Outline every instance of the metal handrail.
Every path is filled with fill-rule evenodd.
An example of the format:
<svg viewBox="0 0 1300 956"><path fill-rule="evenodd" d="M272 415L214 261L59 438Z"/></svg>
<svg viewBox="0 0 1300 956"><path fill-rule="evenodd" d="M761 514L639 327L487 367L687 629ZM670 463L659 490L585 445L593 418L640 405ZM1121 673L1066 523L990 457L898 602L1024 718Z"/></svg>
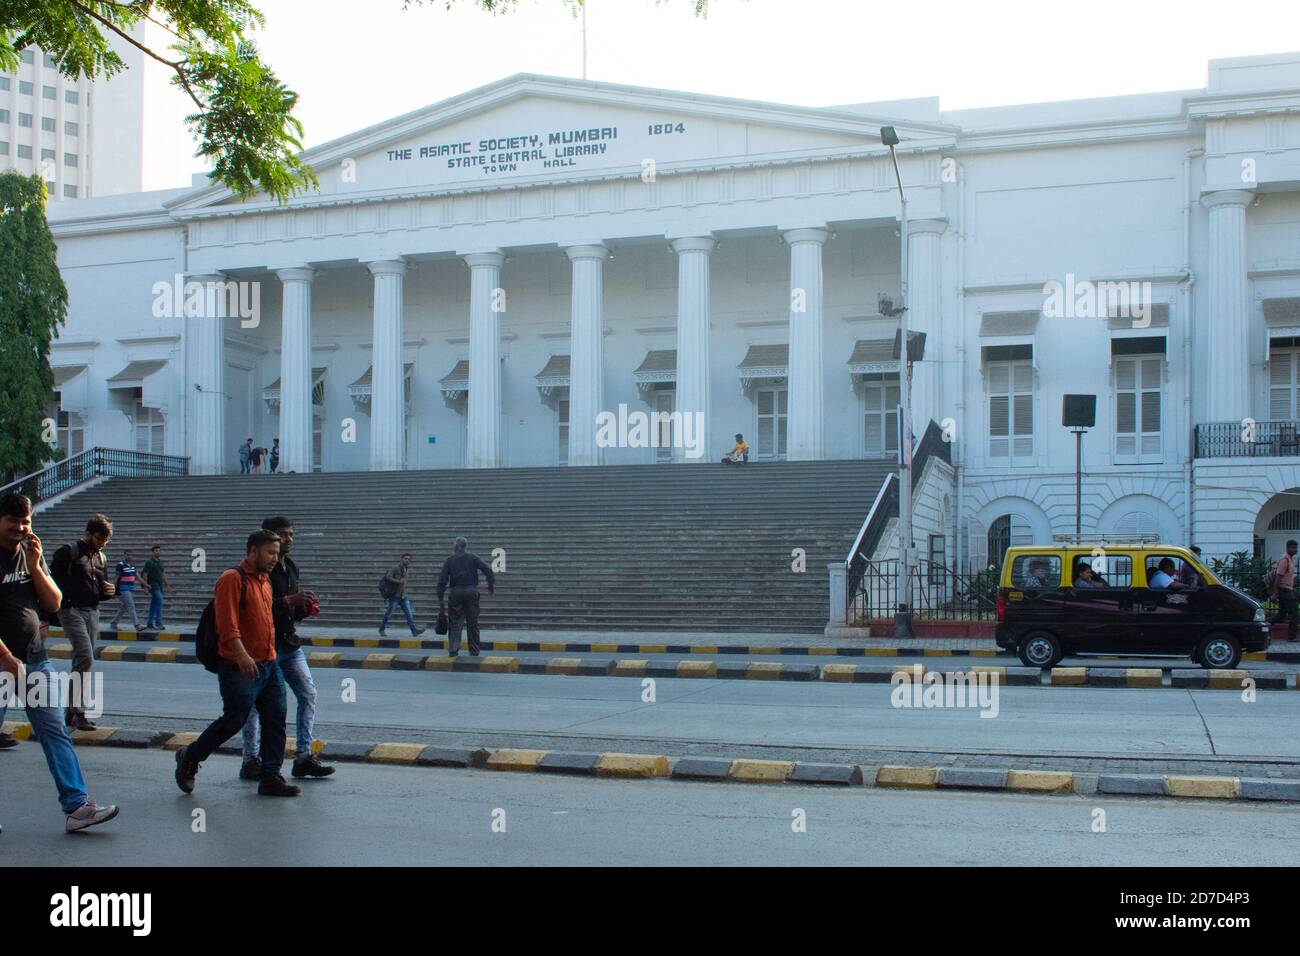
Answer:
<svg viewBox="0 0 1300 956"><path fill-rule="evenodd" d="M98 477L159 477L188 475L190 459L186 456L173 456L96 446L70 458L62 460L0 487L0 494L19 489L34 503L48 499L84 484Z"/></svg>

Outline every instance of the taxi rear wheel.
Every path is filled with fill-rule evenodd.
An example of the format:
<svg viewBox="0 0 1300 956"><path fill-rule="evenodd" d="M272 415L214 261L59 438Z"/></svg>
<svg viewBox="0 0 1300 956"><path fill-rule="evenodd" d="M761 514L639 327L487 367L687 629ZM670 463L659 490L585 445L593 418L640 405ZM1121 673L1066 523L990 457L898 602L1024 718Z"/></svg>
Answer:
<svg viewBox="0 0 1300 956"><path fill-rule="evenodd" d="M1021 639L1018 652L1020 659L1026 666L1047 669L1052 667L1063 658L1063 650L1058 638L1047 632L1034 632Z"/></svg>
<svg viewBox="0 0 1300 956"><path fill-rule="evenodd" d="M1240 662L1242 652L1240 643L1229 634L1213 634L1206 637L1198 647L1195 658L1203 667L1211 669L1232 669Z"/></svg>

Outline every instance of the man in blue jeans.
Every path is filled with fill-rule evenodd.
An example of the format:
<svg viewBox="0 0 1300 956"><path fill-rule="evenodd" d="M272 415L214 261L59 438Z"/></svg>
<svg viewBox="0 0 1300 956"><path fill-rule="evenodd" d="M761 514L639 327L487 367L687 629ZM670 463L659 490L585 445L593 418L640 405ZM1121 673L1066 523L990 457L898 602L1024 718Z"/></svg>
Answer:
<svg viewBox="0 0 1300 956"><path fill-rule="evenodd" d="M286 739L285 684L276 660L271 584L267 576L279 561L280 539L273 531L259 530L248 537L245 560L236 568L228 569L219 577L214 590L215 623L220 660L217 682L223 703L223 714L210 724L193 743L176 750L174 779L183 793L192 794L200 765L223 743L239 733L254 706L261 717L261 780L257 794L271 796L297 796L301 789L286 782L280 772L283 762Z"/></svg>
<svg viewBox="0 0 1300 956"><path fill-rule="evenodd" d="M0 633L5 639L0 641L0 723L4 719L7 702L19 688L25 688L28 696L42 702L26 704L26 712L55 783L61 807L66 816L65 832L74 832L111 820L119 812L116 806L100 806L89 799L74 747L65 728L63 711L51 681L54 673L40 637L40 612L54 612L62 602L62 595L45 567L40 539L31 530L31 501L21 494L9 493L0 498Z"/></svg>
<svg viewBox="0 0 1300 956"><path fill-rule="evenodd" d="M316 689L305 654L296 632L296 623L317 612L318 606L311 591L301 591L299 570L289 555L294 537L294 527L290 518L279 516L265 519L262 528L278 534L281 546L279 561L268 575L272 589L276 645L276 660L285 681L297 700L296 751L292 774L296 778L329 776L336 768L322 763L313 753ZM259 719L256 711L251 711L243 729L243 760L240 772L241 779L255 780L260 778L262 767L259 757Z"/></svg>
<svg viewBox="0 0 1300 956"><path fill-rule="evenodd" d="M394 609L400 607L405 615L406 621L413 637L417 637L426 631L426 627L416 625L410 600L405 595L406 578L413 560L411 553L402 553L399 564L385 576L387 604L378 632L381 637L385 636L388 623Z"/></svg>

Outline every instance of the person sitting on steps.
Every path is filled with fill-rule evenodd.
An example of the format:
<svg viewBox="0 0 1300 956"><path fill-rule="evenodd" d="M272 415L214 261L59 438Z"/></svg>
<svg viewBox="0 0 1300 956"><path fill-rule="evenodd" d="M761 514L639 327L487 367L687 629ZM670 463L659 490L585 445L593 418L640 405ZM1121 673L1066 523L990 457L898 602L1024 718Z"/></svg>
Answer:
<svg viewBox="0 0 1300 956"><path fill-rule="evenodd" d="M749 444L745 441L741 433L736 433L735 438L735 443L731 451L722 457L721 462L725 464L743 464L748 462L750 448Z"/></svg>

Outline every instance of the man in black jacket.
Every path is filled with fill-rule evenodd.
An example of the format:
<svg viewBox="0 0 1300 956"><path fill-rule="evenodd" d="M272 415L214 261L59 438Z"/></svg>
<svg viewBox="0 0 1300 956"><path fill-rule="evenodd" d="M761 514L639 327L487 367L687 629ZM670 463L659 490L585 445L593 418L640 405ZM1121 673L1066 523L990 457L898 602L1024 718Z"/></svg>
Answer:
<svg viewBox="0 0 1300 956"><path fill-rule="evenodd" d="M285 680L297 700L296 735L296 754L292 769L294 778L327 776L335 772L335 767L323 764L312 752L316 696L316 689L300 639L296 632L296 624L317 611L318 605L312 592L301 590L299 570L289 554L294 538L294 527L290 518L278 516L265 519L261 527L278 535L281 543L280 560L268 574L272 592L272 613L276 635L276 659ZM261 776L259 718L255 708L250 713L243 729L243 760L239 777L248 780L258 780Z"/></svg>
<svg viewBox="0 0 1300 956"><path fill-rule="evenodd" d="M437 588L440 607L446 607L449 613L449 632L448 645L449 657L458 657L462 628L467 626L469 634L469 651L471 656L478 656L480 651L480 632L479 625L480 597L477 588L479 572L485 575L490 595L495 593L495 576L490 566L475 554L468 552L468 540L460 535L455 539L453 553L444 563L440 573ZM444 595L450 585L449 603L444 605Z"/></svg>
<svg viewBox="0 0 1300 956"><path fill-rule="evenodd" d="M85 532L80 539L57 550L51 564L51 576L63 596L57 617L73 647L72 671L81 674L81 694L74 693L68 705L65 718L67 726L75 730L94 730L97 726L84 714L85 690L89 683L94 657L94 649L99 633L99 602L116 594L115 585L107 580L106 561L103 550L112 536L112 522L105 514L95 514L87 523Z"/></svg>

